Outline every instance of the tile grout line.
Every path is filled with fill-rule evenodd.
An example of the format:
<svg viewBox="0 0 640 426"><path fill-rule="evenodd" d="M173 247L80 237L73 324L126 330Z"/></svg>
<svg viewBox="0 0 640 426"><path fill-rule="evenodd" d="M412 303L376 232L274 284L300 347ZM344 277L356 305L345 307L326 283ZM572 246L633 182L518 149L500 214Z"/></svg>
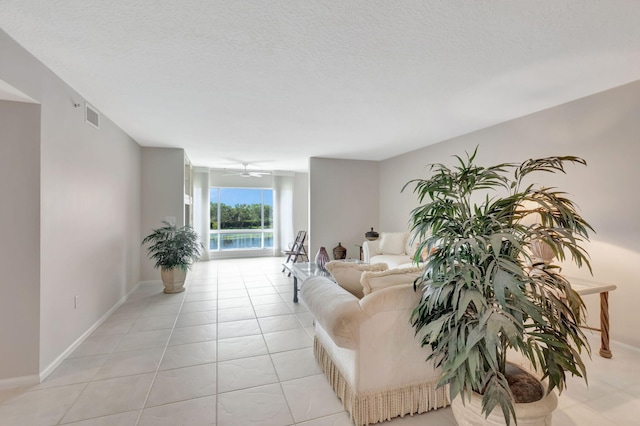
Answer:
<svg viewBox="0 0 640 426"><path fill-rule="evenodd" d="M216 362L215 370L216 374L215 381L216 379L215 390L215 425L219 425L219 396L218 390L219 368L219 312L220 310L218 305L220 288L219 283L219 270L216 266L215 272L216 280L216 334L215 338L216 344L216 354L215 358Z"/></svg>
<svg viewBox="0 0 640 426"><path fill-rule="evenodd" d="M179 309L168 337L166 342L162 353L150 384L146 395L141 408L138 414L135 424L137 426L140 422L151 392L155 383L159 370L167 350L170 341L173 334L182 309L184 305L189 288L191 285L192 280L189 280L189 287L186 287L183 296Z"/></svg>
<svg viewBox="0 0 640 426"><path fill-rule="evenodd" d="M89 385L93 382L95 377L99 372L106 362L114 352L116 347L121 343L124 338L124 336L128 333L140 316L136 316L134 321L131 326L127 332L122 334L118 341L114 346L109 353L105 354L94 355L92 356L106 355L106 357L88 381L84 385L82 389L78 395L61 416L56 425L61 425L64 418L78 401L82 395ZM143 307L146 307L150 302L146 302ZM75 358L66 358L69 359L78 359L83 357L77 357ZM105 322L110 318L109 316Z"/></svg>
<svg viewBox="0 0 640 426"><path fill-rule="evenodd" d="M282 379L281 381L280 375L277 370L274 363L271 351L268 350L270 359L275 372L278 379L278 385L281 391L289 412L292 421L291 425L297 425L296 420L292 408L291 404L286 395ZM286 302L280 292L278 294L285 304ZM299 322L297 317L293 311L292 313L298 322ZM264 339L264 333L261 326L261 332ZM266 340L265 343L266 346Z"/></svg>

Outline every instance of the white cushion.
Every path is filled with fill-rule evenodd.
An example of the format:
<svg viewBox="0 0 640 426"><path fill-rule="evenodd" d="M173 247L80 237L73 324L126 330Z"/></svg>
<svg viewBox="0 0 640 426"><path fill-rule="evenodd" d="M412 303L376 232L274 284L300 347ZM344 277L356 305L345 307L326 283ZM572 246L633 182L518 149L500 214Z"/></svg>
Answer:
<svg viewBox="0 0 640 426"><path fill-rule="evenodd" d="M326 264L325 267L332 275L336 282L343 288L355 296L361 299L364 295L362 285L360 281L362 273L366 271L371 271L380 272L388 269L387 265L383 263L367 264L361 264L353 262L331 261Z"/></svg>
<svg viewBox="0 0 640 426"><path fill-rule="evenodd" d="M392 269L380 272L363 272L361 278L361 282L365 296L378 290L392 286L404 284L413 284L416 278L420 277L423 272L423 268L409 267L410 268Z"/></svg>
<svg viewBox="0 0 640 426"><path fill-rule="evenodd" d="M424 268L425 264L426 265L424 262L420 262L419 266L418 264L417 266L414 262L411 262L407 263L401 264L395 267L398 269L415 268L415 267Z"/></svg>
<svg viewBox="0 0 640 426"><path fill-rule="evenodd" d="M382 232L380 238L380 242L378 248L379 254L383 254L400 255L405 254L405 243L408 236L408 232Z"/></svg>
<svg viewBox="0 0 640 426"><path fill-rule="evenodd" d="M396 267L401 264L409 263L413 260L409 256L405 255L375 255L370 258L370 263L383 263L387 264L388 268L389 269L397 268Z"/></svg>
<svg viewBox="0 0 640 426"><path fill-rule="evenodd" d="M409 234L406 239L405 246L405 253L409 256L413 258L420 244L420 241L416 240L412 242L412 238Z"/></svg>

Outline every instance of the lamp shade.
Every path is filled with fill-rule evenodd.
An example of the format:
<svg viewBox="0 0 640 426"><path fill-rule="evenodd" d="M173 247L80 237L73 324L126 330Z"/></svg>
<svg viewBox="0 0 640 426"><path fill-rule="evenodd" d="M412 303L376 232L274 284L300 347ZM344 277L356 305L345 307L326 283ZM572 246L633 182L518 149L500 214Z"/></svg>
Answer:
<svg viewBox="0 0 640 426"><path fill-rule="evenodd" d="M542 217L536 210L542 209L540 204L530 200L525 200L520 203L518 210L521 211L531 211L519 219L518 223L524 226L532 226L538 224L542 224ZM536 239L530 243L532 259L533 263L541 263L550 264L554 257L555 256L552 248L541 239Z"/></svg>
<svg viewBox="0 0 640 426"><path fill-rule="evenodd" d="M540 205L530 200L525 200L519 204L518 211L531 211L519 219L518 223L524 226L530 226L542 223L541 216L538 212L533 211L540 208Z"/></svg>

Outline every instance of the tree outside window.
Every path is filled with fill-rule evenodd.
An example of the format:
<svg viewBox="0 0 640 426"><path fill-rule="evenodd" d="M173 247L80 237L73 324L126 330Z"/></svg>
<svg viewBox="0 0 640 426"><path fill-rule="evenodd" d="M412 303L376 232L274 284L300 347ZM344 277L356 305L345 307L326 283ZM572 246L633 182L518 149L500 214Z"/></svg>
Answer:
<svg viewBox="0 0 640 426"><path fill-rule="evenodd" d="M225 188L211 188L210 193L211 206L210 211L211 238L210 249L215 250L238 249L259 249L273 247L273 189ZM227 232L236 230L241 232ZM254 230L258 232L246 232Z"/></svg>

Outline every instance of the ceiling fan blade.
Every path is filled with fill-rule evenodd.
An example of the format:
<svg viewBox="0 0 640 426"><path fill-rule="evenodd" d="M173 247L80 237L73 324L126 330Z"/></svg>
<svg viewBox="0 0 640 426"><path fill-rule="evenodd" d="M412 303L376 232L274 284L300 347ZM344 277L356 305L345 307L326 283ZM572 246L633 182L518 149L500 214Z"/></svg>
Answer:
<svg viewBox="0 0 640 426"><path fill-rule="evenodd" d="M256 177L260 178L264 175L271 175L271 172L263 171L254 171L248 170L248 164L243 162L243 169L239 170L225 170L227 173L223 176L238 176L247 178L248 177Z"/></svg>

